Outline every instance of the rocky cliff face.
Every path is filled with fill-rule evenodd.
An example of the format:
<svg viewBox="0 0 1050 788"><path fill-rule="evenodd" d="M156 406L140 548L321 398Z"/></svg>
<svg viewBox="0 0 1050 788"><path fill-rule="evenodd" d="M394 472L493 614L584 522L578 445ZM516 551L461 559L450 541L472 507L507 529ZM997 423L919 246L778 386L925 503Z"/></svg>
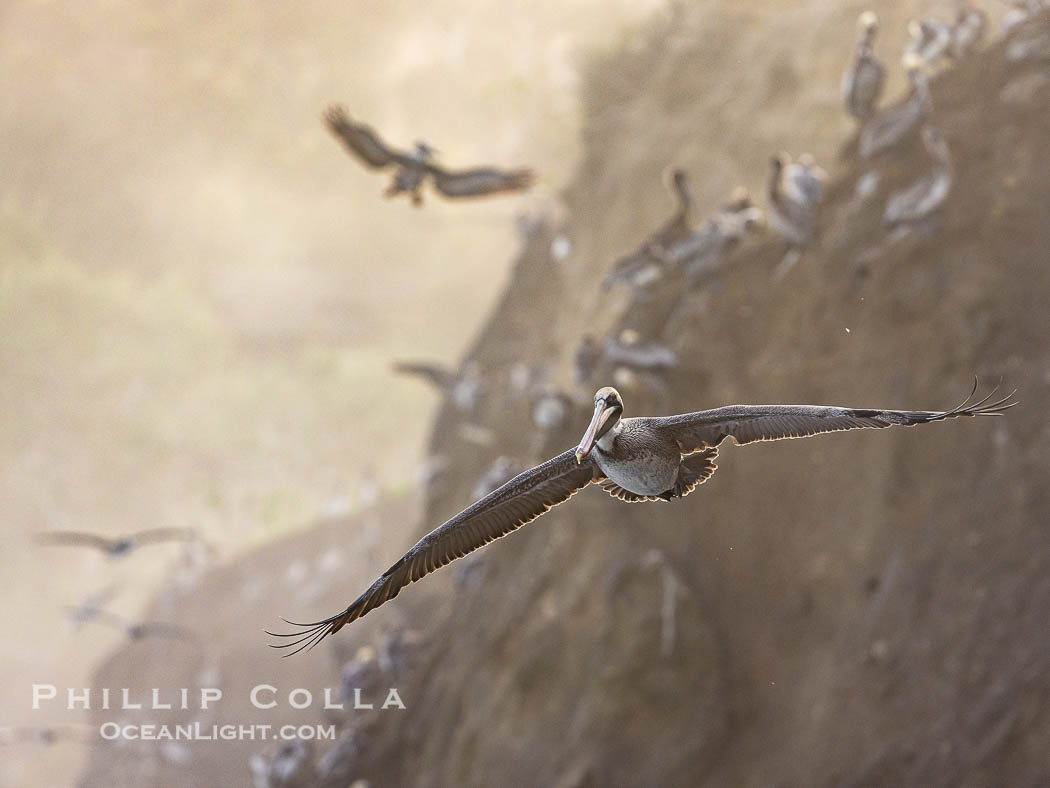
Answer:
<svg viewBox="0 0 1050 788"><path fill-rule="evenodd" d="M179 617L204 628L205 655L123 651L101 673L110 684L156 661L177 660L163 680L198 681L209 660L229 690L220 723L262 718L245 703L251 685L334 686L345 659L407 631L416 645L379 683L397 686L409 709L343 717L348 775L380 784L930 785L1038 784L1049 780L1050 604L1050 432L1042 413L1050 384L1050 176L1044 156L1050 133L1050 21L1042 18L933 80L934 115L955 160L952 194L936 222L896 235L881 224L887 196L927 165L917 137L885 157L862 163L844 139L841 159L824 163L833 176L816 243L782 279L772 276L785 250L769 235L746 243L694 287L668 286L645 300L600 293L596 284L613 258L642 237L633 197L672 162L661 129L689 129L695 112L678 80L630 80L630 74L681 74L701 43L662 47L662 29L635 51L594 67L584 87L593 97L586 158L567 196L566 224L533 229L501 301L470 353L490 382L477 421L497 437L490 449L463 438L462 417L446 406L435 428L431 450L449 461L415 522L409 504L376 512L371 528L339 522L216 573L176 606ZM572 389L572 357L583 330L605 333L627 328L667 342L683 361L665 391L622 389L629 413L679 412L737 402L802 402L900 408L948 408L966 395L973 375L1019 390L1020 406L1001 418L722 449L717 474L687 500L627 507L595 489L416 587L307 655L275 664L256 631L279 613L335 613L422 532L466 505L479 476L498 453L530 461L573 444L587 412L574 412L565 431L539 449L525 405L511 384L515 364L543 367L548 380L589 400L591 390ZM195 746L185 762L154 758L150 784L246 783L248 755L274 746L240 741ZM317 589L309 601L271 587L250 597L229 590L339 548L340 570L331 576L306 563ZM104 785L122 760L100 752L85 782ZM570 239L573 253L559 262L549 254L555 233ZM322 710L275 712L300 722L324 720ZM875 193L858 200L857 182L877 171ZM661 124L639 123L656 105ZM348 527L361 538L348 548Z"/></svg>

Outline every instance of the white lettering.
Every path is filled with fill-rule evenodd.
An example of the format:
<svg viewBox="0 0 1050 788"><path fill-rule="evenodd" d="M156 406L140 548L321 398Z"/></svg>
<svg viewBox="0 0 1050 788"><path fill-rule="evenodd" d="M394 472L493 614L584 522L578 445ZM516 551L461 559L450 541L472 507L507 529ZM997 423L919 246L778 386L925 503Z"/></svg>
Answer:
<svg viewBox="0 0 1050 788"><path fill-rule="evenodd" d="M401 699L396 688L390 688L388 694L387 698L382 707L384 709L394 706L403 710L407 708Z"/></svg>
<svg viewBox="0 0 1050 788"><path fill-rule="evenodd" d="M50 700L57 697L57 686L48 684L32 684L33 698L33 709L39 709L41 700Z"/></svg>
<svg viewBox="0 0 1050 788"><path fill-rule="evenodd" d="M259 699L259 692L262 690L268 690L271 694L276 693L277 688L271 685L265 684L257 685L252 689L250 696L250 701L257 709L268 709L273 708L278 704L272 700L268 703L262 703Z"/></svg>

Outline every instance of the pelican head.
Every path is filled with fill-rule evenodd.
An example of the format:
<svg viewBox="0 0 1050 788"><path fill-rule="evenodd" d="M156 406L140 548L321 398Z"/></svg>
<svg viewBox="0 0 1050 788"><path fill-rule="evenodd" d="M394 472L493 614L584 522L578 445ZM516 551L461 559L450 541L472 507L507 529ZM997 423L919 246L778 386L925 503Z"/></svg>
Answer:
<svg viewBox="0 0 1050 788"><path fill-rule="evenodd" d="M871 31L872 32L876 31L878 27L878 19L875 13L871 11L866 11L860 15L858 20L859 26L865 32Z"/></svg>
<svg viewBox="0 0 1050 788"><path fill-rule="evenodd" d="M579 464L590 452L595 444L614 427L621 417L623 410L622 400L618 392L613 387L604 387L597 391L594 398L595 408L593 417L575 453L576 460Z"/></svg>

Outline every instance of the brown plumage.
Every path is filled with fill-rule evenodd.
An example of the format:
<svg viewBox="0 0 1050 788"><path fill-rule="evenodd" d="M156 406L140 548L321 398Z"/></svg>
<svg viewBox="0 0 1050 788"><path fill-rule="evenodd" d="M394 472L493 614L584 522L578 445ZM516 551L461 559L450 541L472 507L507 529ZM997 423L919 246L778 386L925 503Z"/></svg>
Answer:
<svg viewBox="0 0 1050 788"><path fill-rule="evenodd" d="M421 188L429 176L438 192L449 198L473 197L527 189L534 182L534 172L529 169L503 170L491 167L481 167L458 171L447 170L431 162L434 151L424 143L417 143L416 150L411 153L400 151L387 145L371 127L353 121L342 106L332 106L325 111L324 120L328 128L343 144L346 150L367 166L374 169L397 165L393 180L384 195L389 197L406 192L417 206L422 204Z"/></svg>
<svg viewBox="0 0 1050 788"><path fill-rule="evenodd" d="M962 405L950 411L908 411L857 409L825 406L737 405L675 416L622 419L623 403L617 390L607 387L596 392L594 415L580 445L522 473L427 534L346 609L330 618L308 624L287 623L303 629L288 634L267 633L289 641L271 647L293 649L286 657L310 647L398 595L403 587L536 519L594 481L610 494L626 502L665 500L686 496L714 473L718 445L728 438L741 445L756 441L803 437L833 431L915 425L964 416L997 415L1012 407L1012 394L989 404L992 393L971 405L977 382Z"/></svg>

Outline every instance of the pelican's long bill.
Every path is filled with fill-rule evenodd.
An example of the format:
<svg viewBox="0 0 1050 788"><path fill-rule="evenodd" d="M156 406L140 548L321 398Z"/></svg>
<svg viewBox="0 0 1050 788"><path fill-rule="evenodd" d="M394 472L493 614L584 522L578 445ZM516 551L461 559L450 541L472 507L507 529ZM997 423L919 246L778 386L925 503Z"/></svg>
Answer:
<svg viewBox="0 0 1050 788"><path fill-rule="evenodd" d="M591 421L575 452L577 463L581 462L590 452L595 444L608 430L615 418L622 408L618 402L611 403L604 397L598 397L595 402L595 410Z"/></svg>

